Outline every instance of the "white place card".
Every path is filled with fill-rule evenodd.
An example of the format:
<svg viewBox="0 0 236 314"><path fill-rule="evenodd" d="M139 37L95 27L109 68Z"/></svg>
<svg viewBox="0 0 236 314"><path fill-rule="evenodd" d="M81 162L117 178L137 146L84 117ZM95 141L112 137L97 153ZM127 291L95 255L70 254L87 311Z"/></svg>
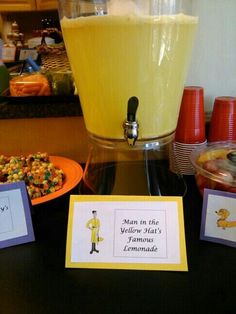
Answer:
<svg viewBox="0 0 236 314"><path fill-rule="evenodd" d="M30 200L29 200L25 184L22 180L22 182L18 182L9 184L1 184L0 187L0 248L2 248L20 244L28 242L34 241L34 234L32 224L30 209Z"/></svg>
<svg viewBox="0 0 236 314"><path fill-rule="evenodd" d="M186 252L183 214L182 197L131 196L117 196L73 195L70 199L70 205L67 238L66 261L66 267L71 268L96 268L119 269L162 270L188 271Z"/></svg>
<svg viewBox="0 0 236 314"><path fill-rule="evenodd" d="M236 194L228 192L209 189L205 189L204 194L201 225L200 238L202 240L213 242L229 246L236 248Z"/></svg>

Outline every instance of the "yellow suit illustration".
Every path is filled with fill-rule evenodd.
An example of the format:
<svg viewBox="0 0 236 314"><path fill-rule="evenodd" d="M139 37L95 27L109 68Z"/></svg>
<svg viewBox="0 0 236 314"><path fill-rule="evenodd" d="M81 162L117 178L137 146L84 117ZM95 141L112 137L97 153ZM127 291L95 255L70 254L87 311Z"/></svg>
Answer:
<svg viewBox="0 0 236 314"><path fill-rule="evenodd" d="M94 209L94 211L92 211L93 217L86 223L86 227L91 230L91 239L92 247L90 253L91 255L94 252L99 252L96 248L96 244L98 243L99 239L99 237L100 221L97 217L97 213Z"/></svg>

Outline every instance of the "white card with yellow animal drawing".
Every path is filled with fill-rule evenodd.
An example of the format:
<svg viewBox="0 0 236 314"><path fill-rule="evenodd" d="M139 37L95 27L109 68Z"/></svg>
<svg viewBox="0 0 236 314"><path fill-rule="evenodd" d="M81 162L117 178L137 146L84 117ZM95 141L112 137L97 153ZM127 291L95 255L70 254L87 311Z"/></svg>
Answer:
<svg viewBox="0 0 236 314"><path fill-rule="evenodd" d="M185 240L182 197L122 196L73 195L70 198L70 204L67 237L66 260L66 267L71 268L93 268L116 269L163 270L184 271L188 271Z"/></svg>
<svg viewBox="0 0 236 314"><path fill-rule="evenodd" d="M202 216L201 228L200 237L201 239L226 245L236 247L236 194L227 192L205 189L204 194Z"/></svg>

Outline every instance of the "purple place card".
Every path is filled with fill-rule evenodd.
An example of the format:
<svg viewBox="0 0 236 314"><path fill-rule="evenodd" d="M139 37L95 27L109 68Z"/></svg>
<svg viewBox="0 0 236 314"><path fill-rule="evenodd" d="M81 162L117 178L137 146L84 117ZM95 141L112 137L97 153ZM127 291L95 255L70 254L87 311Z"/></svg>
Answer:
<svg viewBox="0 0 236 314"><path fill-rule="evenodd" d="M25 182L22 181L9 184L1 184L0 187L0 249L7 247L21 244L34 241L35 240L31 216L30 208L31 204L27 191L26 187Z"/></svg>
<svg viewBox="0 0 236 314"><path fill-rule="evenodd" d="M214 242L233 247L236 247L236 194L234 193L219 191L217 190L205 189L204 192L203 204L201 226L200 235L200 239L212 242Z"/></svg>

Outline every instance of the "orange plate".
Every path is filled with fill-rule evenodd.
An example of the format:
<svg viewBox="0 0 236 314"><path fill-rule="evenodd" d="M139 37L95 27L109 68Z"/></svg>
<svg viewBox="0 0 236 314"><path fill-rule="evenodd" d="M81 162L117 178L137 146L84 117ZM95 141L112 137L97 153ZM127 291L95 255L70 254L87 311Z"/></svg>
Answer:
<svg viewBox="0 0 236 314"><path fill-rule="evenodd" d="M50 156L50 160L54 165L56 167L62 169L65 175L65 180L63 184L62 188L45 196L40 197L32 200L32 205L37 205L54 199L68 192L74 188L81 181L83 174L83 170L81 166L76 162L67 158L58 156Z"/></svg>

